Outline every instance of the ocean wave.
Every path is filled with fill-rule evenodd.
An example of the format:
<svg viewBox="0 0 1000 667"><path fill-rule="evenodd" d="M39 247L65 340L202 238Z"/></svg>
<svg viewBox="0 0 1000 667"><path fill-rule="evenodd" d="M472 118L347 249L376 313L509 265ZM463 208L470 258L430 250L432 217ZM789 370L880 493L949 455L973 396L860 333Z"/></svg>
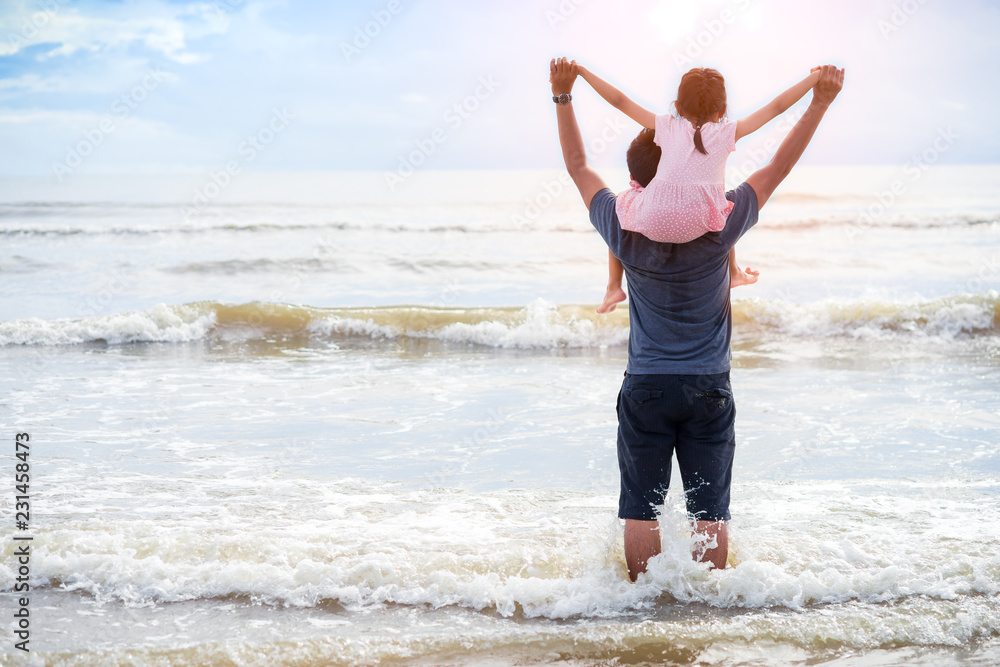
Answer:
<svg viewBox="0 0 1000 667"><path fill-rule="evenodd" d="M191 235L217 232L250 233L277 231L281 232L310 230L323 231L341 231L350 229L365 230L371 229L363 225L353 225L343 222L318 222L314 223L298 222L279 223L275 222L259 222L255 223L227 221L210 224L198 224L185 222L178 218L178 220L161 223L145 223L141 225L102 225L76 226L64 224L0 227L0 236L13 237L58 237L87 236L91 237L142 236L177 234Z"/></svg>
<svg viewBox="0 0 1000 667"><path fill-rule="evenodd" d="M262 302L234 305L208 301L169 306L162 304L148 310L78 319L43 320L36 318L0 322L0 345L63 345L89 343L183 342L203 339L310 338L341 340L364 338L377 340L430 339L445 343L528 349L586 348L625 345L628 340L628 311L624 306L608 316L597 315L592 306L554 305L540 300L525 307L448 308L413 306L322 308ZM885 339L912 337L949 339L1000 334L1000 292L989 292L901 302L870 300L830 300L808 303L743 298L732 302L734 327L738 334L828 338Z"/></svg>
<svg viewBox="0 0 1000 667"><path fill-rule="evenodd" d="M349 268L342 262L331 260L324 260L317 258L300 258L281 260L276 260L265 258L250 260L228 260L184 263L164 269L168 273L186 274L184 273L231 275L243 273L285 273L294 271L299 273L336 271L342 272Z"/></svg>
<svg viewBox="0 0 1000 667"><path fill-rule="evenodd" d="M832 214L821 217L768 216L762 219L759 229L802 231L820 228L847 228L852 234L869 230L887 229L894 230L928 230L945 228L952 229L974 228L990 225L1000 225L1000 213L986 215L981 213L915 214L904 214L885 215L872 218L853 213L849 214Z"/></svg>
<svg viewBox="0 0 1000 667"><path fill-rule="evenodd" d="M733 534L731 566L720 572L690 558L697 544L680 497L670 497L660 518L664 549L637 585L627 581L615 494L517 490L480 495L439 488L407 490L395 485L346 480L329 484L300 479L226 479L225 495L191 480L150 480L147 476L124 474L100 487L58 494L52 499L67 518L40 528L32 557L32 587L85 592L98 600L142 604L240 596L279 606L313 607L332 602L358 611L388 604L485 610L501 615L559 619L614 617L652 608L662 599L727 608L801 608L854 601L877 604L915 599L953 600L962 596L986 602L1000 594L1000 565L991 533L962 549L954 518L975 516L985 526L996 526L997 511L979 506L997 487L967 488L964 481L915 497L905 482L873 481L887 496L842 498L840 483L807 482L781 486L737 485L738 491L754 500L739 507L743 526ZM108 510L132 498L142 498L147 508L126 512ZM0 590L10 591L15 582L14 571L0 564ZM928 536L910 530L928 521L936 527ZM266 498L286 498L289 505L267 503ZM910 539L888 540L884 530ZM898 509L885 509L892 492Z"/></svg>
<svg viewBox="0 0 1000 667"><path fill-rule="evenodd" d="M371 221L357 222L333 221L315 221L261 222L253 223L229 221L207 222L186 222L179 218L175 221L137 225L76 226L64 224L0 227L0 237L46 236L136 236L176 234L239 233L302 231L343 231L428 234L443 233L480 234L540 232L581 234L594 232L592 226L582 223L578 226L559 225L547 226L542 223L515 224L509 222L470 224L441 224L433 222L421 221L407 223Z"/></svg>
<svg viewBox="0 0 1000 667"><path fill-rule="evenodd" d="M845 336L864 339L923 336L950 339L965 336L992 335L1000 333L1000 293L992 290L984 293L960 295L903 302L885 301L873 299L845 300L828 300L804 304L778 300L747 299L733 301L734 327L741 330L769 330L792 336L835 337Z"/></svg>
<svg viewBox="0 0 1000 667"><path fill-rule="evenodd" d="M0 322L0 346L15 345L68 345L101 342L112 344L158 342L183 342L204 339L216 328L214 311L195 305L166 306L161 304L147 310L78 319L65 319L45 320L37 318Z"/></svg>
<svg viewBox="0 0 1000 667"><path fill-rule="evenodd" d="M137 204L16 206L0 204L0 237L40 236L44 237L83 236L102 237L222 233L245 234L294 231L437 234L503 234L533 232L564 234L595 233L585 216L541 216L526 220L516 205L507 210L503 204L491 207L485 212L476 208L458 206L448 209L415 207L395 210L383 210L368 206L322 206L292 205L215 207L194 215L185 215L181 206ZM769 210L760 223L761 229L782 230L804 230L834 227L913 230L944 228L974 228L1000 223L1000 210L970 208L935 211L904 209L867 214L862 208L834 209L810 206L804 204Z"/></svg>
<svg viewBox="0 0 1000 667"><path fill-rule="evenodd" d="M26 273L46 270L58 266L57 263L41 261L34 258L18 255L14 255L0 262L0 273Z"/></svg>

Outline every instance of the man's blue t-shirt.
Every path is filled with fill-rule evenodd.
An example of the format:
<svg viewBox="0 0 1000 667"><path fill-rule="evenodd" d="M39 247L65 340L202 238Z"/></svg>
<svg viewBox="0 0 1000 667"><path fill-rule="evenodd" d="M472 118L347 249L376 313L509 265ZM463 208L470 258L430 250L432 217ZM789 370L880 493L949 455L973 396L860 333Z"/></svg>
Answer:
<svg viewBox="0 0 1000 667"><path fill-rule="evenodd" d="M628 284L630 319L629 357L627 371L634 374L715 374L730 371L731 313L728 262L729 252L743 234L758 221L757 197L752 187L744 183L725 195L734 205L723 230L706 234L688 243L676 244L654 242L639 233L622 230L615 209L616 196L605 188L594 196L590 205L591 222L623 265Z"/></svg>

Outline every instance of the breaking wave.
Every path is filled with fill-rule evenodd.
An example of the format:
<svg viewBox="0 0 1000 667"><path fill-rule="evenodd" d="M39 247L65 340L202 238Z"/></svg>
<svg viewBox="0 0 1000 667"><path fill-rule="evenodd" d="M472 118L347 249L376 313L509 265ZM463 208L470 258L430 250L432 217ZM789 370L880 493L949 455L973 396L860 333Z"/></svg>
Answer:
<svg viewBox="0 0 1000 667"><path fill-rule="evenodd" d="M608 316L598 315L590 305L553 305L540 300L525 307L488 307L450 308L411 306L324 308L262 302L235 305L205 301L178 305L161 304L147 310L72 319L47 320L32 318L0 322L0 345L69 345L87 343L119 344L153 342L183 342L216 338L313 338L338 340L365 338L377 340L431 339L450 344L467 344L501 348L581 348L626 345L628 338L628 313L624 307ZM734 328L740 333L828 338L832 337L877 338L910 337L956 338L1000 334L1000 293L988 292L900 302L869 300L831 300L808 303L795 303L778 300L750 299L733 301Z"/></svg>

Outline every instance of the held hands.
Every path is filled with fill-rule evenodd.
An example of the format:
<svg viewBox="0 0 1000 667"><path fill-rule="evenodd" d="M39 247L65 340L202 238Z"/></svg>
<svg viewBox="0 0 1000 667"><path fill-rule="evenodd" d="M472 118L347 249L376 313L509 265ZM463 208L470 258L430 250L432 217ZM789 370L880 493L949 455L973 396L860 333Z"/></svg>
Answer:
<svg viewBox="0 0 1000 667"><path fill-rule="evenodd" d="M813 88L813 102L821 105L828 106L836 97L843 87L845 70L831 65L826 65L812 69L814 77L818 73L819 77Z"/></svg>
<svg viewBox="0 0 1000 667"><path fill-rule="evenodd" d="M552 86L552 95L557 96L563 93L570 93L574 84L576 78L579 74L580 66L574 61L569 61L566 57L556 59L552 59L550 63L550 82Z"/></svg>

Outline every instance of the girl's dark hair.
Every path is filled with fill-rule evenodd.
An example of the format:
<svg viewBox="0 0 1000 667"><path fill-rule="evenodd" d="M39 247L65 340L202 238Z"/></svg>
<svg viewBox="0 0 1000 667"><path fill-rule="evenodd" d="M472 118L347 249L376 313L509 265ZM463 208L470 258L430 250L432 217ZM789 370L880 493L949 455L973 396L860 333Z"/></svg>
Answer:
<svg viewBox="0 0 1000 667"><path fill-rule="evenodd" d="M631 143L626 154L627 165L632 178L645 188L653 178L656 173L662 150L654 141L655 131L649 128L643 128Z"/></svg>
<svg viewBox="0 0 1000 667"><path fill-rule="evenodd" d="M726 91L723 77L717 70L706 68L694 68L683 75L678 90L676 105L678 113L692 121L695 127L694 143L697 150L703 154L707 154L702 141L701 126L717 113L726 113Z"/></svg>

